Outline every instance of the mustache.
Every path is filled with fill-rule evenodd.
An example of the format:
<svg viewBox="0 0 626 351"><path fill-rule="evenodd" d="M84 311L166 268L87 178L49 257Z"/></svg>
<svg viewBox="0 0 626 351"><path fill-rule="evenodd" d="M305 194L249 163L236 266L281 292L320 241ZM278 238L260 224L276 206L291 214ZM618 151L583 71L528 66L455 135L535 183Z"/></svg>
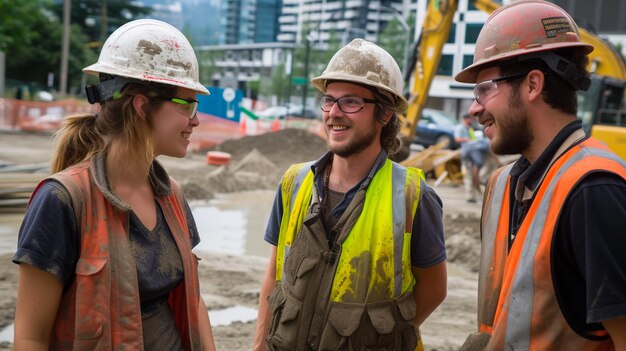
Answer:
<svg viewBox="0 0 626 351"><path fill-rule="evenodd" d="M350 122L348 118L342 117L328 117L325 124L328 125L338 124L339 125L350 125Z"/></svg>
<svg viewBox="0 0 626 351"><path fill-rule="evenodd" d="M479 124L484 125L487 121L494 120L494 119L493 115L485 111L481 114L477 116L476 117Z"/></svg>

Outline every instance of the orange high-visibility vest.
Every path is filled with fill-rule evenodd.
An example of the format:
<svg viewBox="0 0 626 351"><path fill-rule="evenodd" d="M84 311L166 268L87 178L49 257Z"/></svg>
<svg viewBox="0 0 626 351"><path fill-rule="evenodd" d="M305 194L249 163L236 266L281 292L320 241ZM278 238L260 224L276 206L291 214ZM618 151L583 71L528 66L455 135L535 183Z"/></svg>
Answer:
<svg viewBox="0 0 626 351"><path fill-rule="evenodd" d="M616 174L626 179L626 163L595 139L591 138L573 147L554 162L537 191L530 208L521 225L508 255L510 185L509 166L492 177L485 201L485 207L481 225L482 237L482 249L479 285L479 330L492 335L486 350L613 350L614 346L606 331L596 332L597 340L591 340L578 335L568 324L559 307L554 289L551 271L551 243L561 210L571 191L580 180L591 172L599 170Z"/></svg>
<svg viewBox="0 0 626 351"><path fill-rule="evenodd" d="M130 249L129 236L129 208L122 208L109 199L113 196L106 188L106 184L100 184L94 173L95 162L84 161L50 177L64 185L71 197L80 234L80 255L76 267L74 280L61 299L53 330L50 350L143 350L143 336L136 264ZM170 293L169 301L185 350L201 350L198 309L200 296L197 275L197 260L193 254L180 190L174 180L170 178L171 191L168 195L155 197L163 210L164 216L180 252L184 271L184 281ZM33 193L39 189L44 179Z"/></svg>

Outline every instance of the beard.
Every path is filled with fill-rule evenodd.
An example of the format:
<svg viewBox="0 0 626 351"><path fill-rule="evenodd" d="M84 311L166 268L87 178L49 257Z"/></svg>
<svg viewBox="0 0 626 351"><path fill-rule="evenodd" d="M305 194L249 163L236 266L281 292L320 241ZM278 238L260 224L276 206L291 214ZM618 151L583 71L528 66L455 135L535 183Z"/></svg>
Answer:
<svg viewBox="0 0 626 351"><path fill-rule="evenodd" d="M364 150L371 145L377 141L378 133L377 135L376 124L377 123L374 119L372 125L368 129L361 133L357 131L347 143L340 145L332 145L330 141L328 143L329 150L334 154L340 157L345 158L358 153ZM329 134L327 130L327 136Z"/></svg>
<svg viewBox="0 0 626 351"><path fill-rule="evenodd" d="M520 154L529 149L534 137L529 125L526 111L519 107L520 105L519 89L513 89L510 98L510 109L507 116L498 120L499 134L499 138L494 138L491 142L491 148L494 153L498 155L507 155Z"/></svg>

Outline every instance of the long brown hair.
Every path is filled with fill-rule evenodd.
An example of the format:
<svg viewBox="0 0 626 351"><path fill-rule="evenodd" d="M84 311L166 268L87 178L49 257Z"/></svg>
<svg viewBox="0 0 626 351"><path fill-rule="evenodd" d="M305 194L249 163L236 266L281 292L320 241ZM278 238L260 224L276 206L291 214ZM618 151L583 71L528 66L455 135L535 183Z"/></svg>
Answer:
<svg viewBox="0 0 626 351"><path fill-rule="evenodd" d="M154 159L152 127L152 112L163 104L163 100L154 97L161 96L174 96L177 87L167 85L130 83L123 88L119 96L101 103L100 113L96 114L83 114L66 117L61 129L55 134L56 148L51 167L52 172L56 173L97 154L103 153L108 149L113 139L121 142L123 154L132 160L139 160L147 169ZM144 104L143 111L146 116L145 120L141 119L133 105L133 98L137 95L143 95L148 97L148 103Z"/></svg>
<svg viewBox="0 0 626 351"><path fill-rule="evenodd" d="M392 97L391 94L386 94L377 89L370 89L374 94L377 101L375 111L375 117L379 122L384 124L382 129L380 138L381 146L386 152L389 155L393 155L400 149L402 142L399 135L401 128L401 123L397 115L395 105L395 97ZM384 118L390 111L393 114L385 124Z"/></svg>

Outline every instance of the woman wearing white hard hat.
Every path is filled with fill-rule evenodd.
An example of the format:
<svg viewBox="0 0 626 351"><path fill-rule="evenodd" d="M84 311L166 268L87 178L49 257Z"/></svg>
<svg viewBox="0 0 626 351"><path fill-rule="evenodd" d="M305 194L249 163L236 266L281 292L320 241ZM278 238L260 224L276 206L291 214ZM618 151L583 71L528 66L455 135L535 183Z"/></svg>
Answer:
<svg viewBox="0 0 626 351"><path fill-rule="evenodd" d="M88 101L101 104L98 115L79 115L68 117L57 136L57 149L52 164L53 175L41 182L33 194L19 234L18 250L12 260L19 265L19 282L15 324L15 350L207 350L215 349L206 307L199 292L196 256L190 251L199 241L197 229L182 190L155 159L159 155L185 157L191 132L198 124L196 94L208 94L207 89L199 83L198 63L190 43L177 28L156 20L137 20L120 27L104 43L98 62L84 69L86 73L99 76L100 84L86 86Z"/></svg>

